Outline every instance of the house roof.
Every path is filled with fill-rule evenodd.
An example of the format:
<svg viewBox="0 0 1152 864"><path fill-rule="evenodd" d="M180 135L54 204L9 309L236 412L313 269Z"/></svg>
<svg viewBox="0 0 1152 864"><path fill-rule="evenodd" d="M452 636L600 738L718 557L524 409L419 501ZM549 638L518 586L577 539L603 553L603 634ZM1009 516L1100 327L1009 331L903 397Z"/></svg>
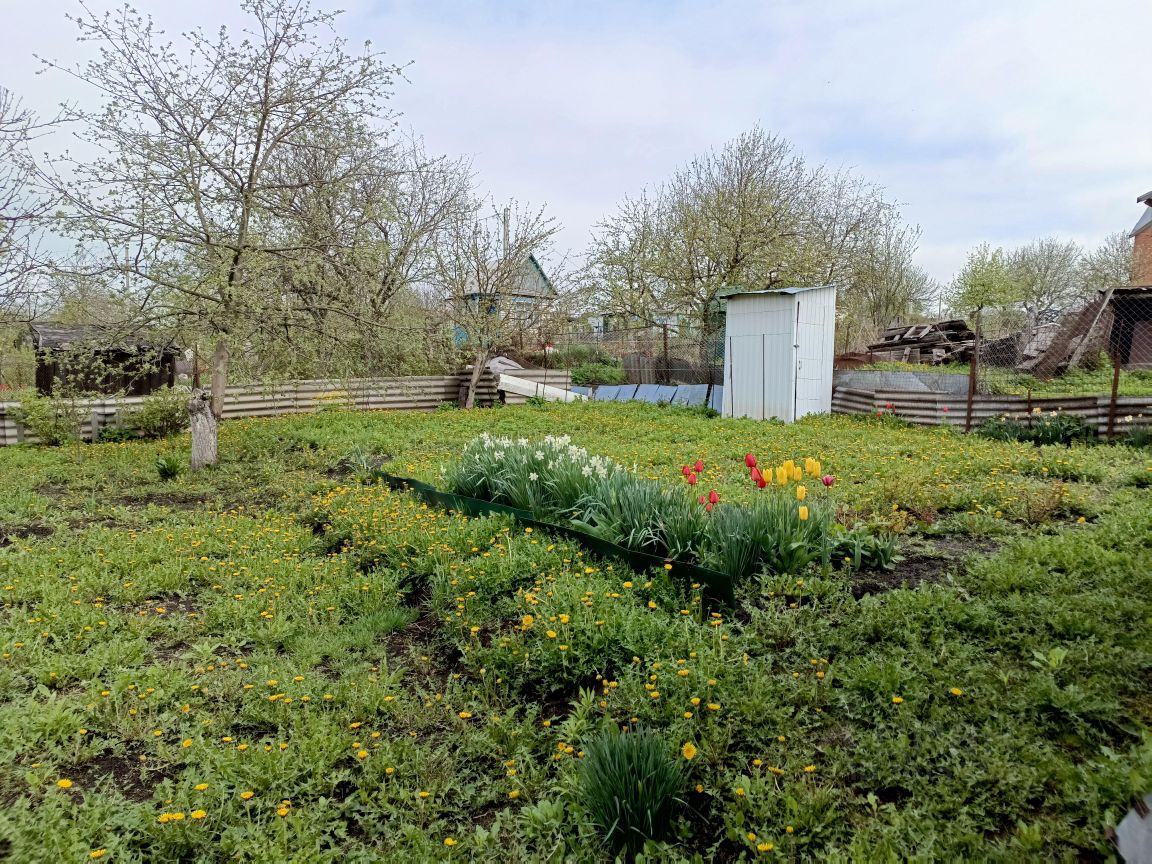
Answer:
<svg viewBox="0 0 1152 864"><path fill-rule="evenodd" d="M1152 200L1145 202L1149 204L1148 208L1144 211L1137 223L1128 236L1133 237L1152 227ZM1151 192L1141 198L1152 197L1152 192Z"/></svg>
<svg viewBox="0 0 1152 864"><path fill-rule="evenodd" d="M526 277L522 283L522 296L552 297L556 295L555 287L534 255L529 253L526 262Z"/></svg>
<svg viewBox="0 0 1152 864"><path fill-rule="evenodd" d="M554 298L557 294L555 287L533 254L529 253L522 268L519 284L506 292L508 296L530 298ZM467 296L475 298L480 295L480 291L474 291Z"/></svg>
<svg viewBox="0 0 1152 864"><path fill-rule="evenodd" d="M122 333L99 325L87 325L71 326L54 323L33 323L28 326L33 346L36 350L68 350L74 347L84 346L104 351L120 351L124 352L145 351L162 351L166 353L176 353L177 349L171 345L159 345L151 342L137 341L129 334Z"/></svg>
<svg viewBox="0 0 1152 864"><path fill-rule="evenodd" d="M1144 203L1152 207L1152 191L1148 191L1150 192L1145 193L1137 198L1137 203Z"/></svg>

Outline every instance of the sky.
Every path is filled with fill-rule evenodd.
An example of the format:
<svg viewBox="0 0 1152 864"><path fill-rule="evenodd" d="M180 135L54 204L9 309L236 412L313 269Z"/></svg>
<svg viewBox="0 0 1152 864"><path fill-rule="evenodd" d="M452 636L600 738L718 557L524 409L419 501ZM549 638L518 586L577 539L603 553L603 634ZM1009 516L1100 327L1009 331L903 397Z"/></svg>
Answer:
<svg viewBox="0 0 1152 864"><path fill-rule="evenodd" d="M581 2L466 0L314 0L313 6L345 9L337 29L355 43L367 40L405 70L390 102L402 125L422 135L430 151L470 157L483 189L497 199L543 204L564 226L558 246L579 256L595 226L626 196L658 184L688 160L756 125L787 138L808 161L853 169L884 188L923 233L916 262L945 283L979 242L1011 247L1048 234L1094 246L1111 232L1129 230L1141 214L1135 198L1152 188L1152 115L1145 55L1152 26L1152 0L966 0L711 0L585 0ZM39 74L39 56L64 62L86 56L65 16L79 10L78 0L0 0L0 82L45 116L64 100L91 103L92 95L60 73ZM241 24L239 0L135 0L167 32ZM110 8L111 0L87 0L92 9Z"/></svg>

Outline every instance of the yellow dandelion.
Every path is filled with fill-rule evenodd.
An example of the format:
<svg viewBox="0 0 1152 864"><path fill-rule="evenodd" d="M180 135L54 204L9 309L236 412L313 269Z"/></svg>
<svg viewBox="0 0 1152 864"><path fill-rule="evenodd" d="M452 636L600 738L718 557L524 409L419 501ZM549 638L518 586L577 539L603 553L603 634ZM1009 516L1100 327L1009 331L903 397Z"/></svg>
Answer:
<svg viewBox="0 0 1152 864"><path fill-rule="evenodd" d="M691 761L697 754L697 749L693 743L689 741L682 746L681 752L684 759Z"/></svg>

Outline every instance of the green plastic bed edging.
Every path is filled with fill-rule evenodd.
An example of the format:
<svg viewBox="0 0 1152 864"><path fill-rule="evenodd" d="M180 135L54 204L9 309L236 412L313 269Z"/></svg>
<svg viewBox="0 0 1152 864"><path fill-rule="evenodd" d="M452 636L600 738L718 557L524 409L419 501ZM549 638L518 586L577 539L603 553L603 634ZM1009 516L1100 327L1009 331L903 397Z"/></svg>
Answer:
<svg viewBox="0 0 1152 864"><path fill-rule="evenodd" d="M569 538L602 557L623 560L633 570L642 574L652 568L660 568L670 562L673 566L672 575L702 585L706 605L723 604L730 607L735 604L733 580L723 572L626 548L574 528L538 520L531 512L483 500L441 491L422 481L381 473L378 477L392 489L411 491L430 504L470 516L501 514L509 515L523 525Z"/></svg>

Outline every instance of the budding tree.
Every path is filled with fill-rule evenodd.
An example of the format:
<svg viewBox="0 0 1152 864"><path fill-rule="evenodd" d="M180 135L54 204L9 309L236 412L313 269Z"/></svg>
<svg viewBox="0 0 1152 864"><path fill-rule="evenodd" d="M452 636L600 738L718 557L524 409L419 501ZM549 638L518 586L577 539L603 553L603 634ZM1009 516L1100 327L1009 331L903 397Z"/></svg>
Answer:
<svg viewBox="0 0 1152 864"><path fill-rule="evenodd" d="M49 202L34 189L35 169L28 147L40 127L31 112L27 110L10 90L0 86L0 322L31 316L33 288L32 279L37 269L36 240L41 219L49 207Z"/></svg>
<svg viewBox="0 0 1152 864"><path fill-rule="evenodd" d="M431 282L473 363L465 407L473 407L476 388L488 359L518 331L540 321L561 298L556 286L560 274L554 269L550 279L537 270L536 258L546 256L561 226L543 210L512 204L502 213L490 204L475 202L470 212L458 215L434 250L434 271Z"/></svg>
<svg viewBox="0 0 1152 864"><path fill-rule="evenodd" d="M105 273L124 272L148 317L201 328L213 335L212 408L220 416L230 350L245 339L247 330L281 318L295 305L297 285L282 279L283 268L326 267L324 244L310 243L292 228L296 197L357 183L359 163L353 158L319 181L283 169L320 141L328 154L353 148L388 115L382 108L398 70L369 48L353 54L332 31L335 14L313 11L303 0L243 0L248 26L236 37L222 27L214 36L195 29L169 42L150 20L127 7L101 16L86 9L74 19L82 40L98 44L98 58L75 68L47 62L91 86L103 100L99 110L72 109L66 112L97 156L85 162L65 157L44 174L64 201L63 223L92 254L102 253Z"/></svg>
<svg viewBox="0 0 1152 864"><path fill-rule="evenodd" d="M658 312L678 312L696 320L701 327L705 349L717 318L712 314L727 289L826 284L846 285L861 257L876 246L875 236L895 220L895 208L877 187L848 172L808 166L787 141L757 127L679 168L664 185L623 202L615 213L598 226L588 257L607 311L627 312L649 320Z"/></svg>

